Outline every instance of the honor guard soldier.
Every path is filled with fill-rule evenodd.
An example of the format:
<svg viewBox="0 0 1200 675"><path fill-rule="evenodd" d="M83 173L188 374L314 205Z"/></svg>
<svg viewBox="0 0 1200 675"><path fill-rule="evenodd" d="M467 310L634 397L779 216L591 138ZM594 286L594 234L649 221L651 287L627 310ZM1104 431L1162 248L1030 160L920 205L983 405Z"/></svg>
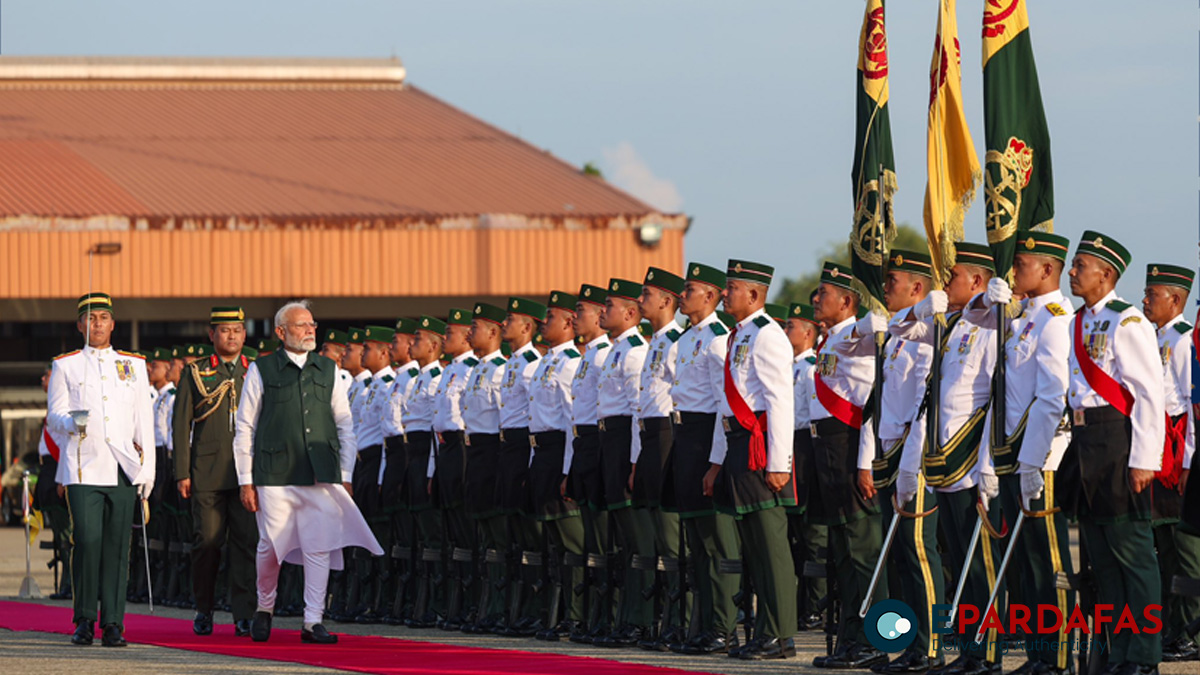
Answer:
<svg viewBox="0 0 1200 675"><path fill-rule="evenodd" d="M1161 263L1147 266L1146 285L1143 306L1145 317L1155 325L1165 381L1166 430L1162 469L1157 474L1153 494L1154 535L1164 593L1162 604L1164 608L1163 661L1193 660L1197 658L1197 647L1185 630L1186 624L1200 618L1200 598L1169 592L1172 578L1177 575L1194 578L1198 577L1196 566L1200 565L1200 532L1180 519L1183 507L1183 472L1189 468L1195 452L1195 425L1190 410L1193 327L1183 319L1182 313L1194 279L1194 272L1187 268ZM1180 563L1190 564L1189 569L1183 570Z"/></svg>
<svg viewBox="0 0 1200 675"><path fill-rule="evenodd" d="M57 587L49 596L51 600L72 600L71 569L71 523L66 500L58 494L58 484L55 479L62 449L68 446L69 437L65 432L51 427L47 420L43 420L42 431L38 443L39 465L38 480L34 497L34 507L42 512L52 530L56 561L59 565L60 574ZM47 392L54 363L50 363L44 370L41 380L42 391Z"/></svg>
<svg viewBox="0 0 1200 675"><path fill-rule="evenodd" d="M1063 616L1070 616L1074 608L1073 594L1056 586L1057 575L1072 573L1066 515L1060 510L1056 473L1069 440L1063 424L1073 310L1060 290L1061 277L1070 242L1067 238L1050 233L1023 231L1017 235L1012 288L1002 279L989 280L986 293L975 296L963 312L967 322L987 328L997 327L996 307L1009 305L1014 294L1023 298L1018 316L1009 321L1005 351L1005 427L1003 444L994 444L995 409L984 425L981 453L999 479L1002 513L1011 525L1022 511L1026 514L1012 560L1013 572L1006 577L1009 588L1018 587L1013 596L1028 606L1055 606ZM1021 675L1063 675L1070 666L1070 636L1062 626L1055 641L1046 636L1028 636L1025 646L1028 661L1015 671Z"/></svg>
<svg viewBox="0 0 1200 675"><path fill-rule="evenodd" d="M705 478L705 489L714 484L717 507L737 515L743 550L755 552L743 559L758 599L754 639L730 654L745 660L788 658L795 655L793 636L797 627L795 573L788 542L786 507L796 506L796 489L792 477L794 407L791 371L791 348L782 328L763 311L774 268L763 264L732 259L728 261L724 306L737 322L730 332L723 372L723 391L720 411L728 451L718 464L715 460Z"/></svg>
<svg viewBox="0 0 1200 675"><path fill-rule="evenodd" d="M651 607L641 594L649 585L648 573L632 568L633 555L641 551L653 551L653 525L647 513L632 508L632 493L630 489L631 459L639 452L640 436L635 430L634 421L639 399L640 374L649 348L638 330L641 318L638 300L642 292L642 284L620 279L610 279L602 325L613 338L613 346L607 356L600 375L598 395L598 412L605 505L610 514L612 528L606 549L613 553L613 539L619 540L620 564L610 560L609 565L619 564L625 569L616 629L606 637L593 639L592 645L608 647L631 647L646 637L651 620Z"/></svg>
<svg viewBox="0 0 1200 675"><path fill-rule="evenodd" d="M1063 506L1080 521L1082 538L1098 583L1098 602L1129 610L1142 632L1127 630L1112 633L1108 661L1118 674L1127 675L1155 673L1163 651L1159 634L1146 632L1148 606L1161 600L1161 588L1151 527L1153 475L1162 468L1166 416L1162 364L1153 328L1138 309L1118 298L1113 288L1132 260L1126 248L1112 238L1086 230L1076 250L1069 273L1071 293L1085 301L1072 320L1072 342L1067 402L1072 414L1072 440L1060 468L1061 483L1069 496Z"/></svg>
<svg viewBox="0 0 1200 675"><path fill-rule="evenodd" d="M497 592L503 582L510 540L506 519L500 508L496 493L500 451L500 389L504 376L506 361L500 350L502 327L507 315L505 309L481 301L475 305L468 340L479 362L471 371L462 399L463 417L465 425L465 478L464 503L467 515L482 534L488 574L486 579L480 582L475 620L463 626L462 631L469 634L484 634L503 627L505 609L502 595Z"/></svg>
<svg viewBox="0 0 1200 675"><path fill-rule="evenodd" d="M998 541L1006 536L999 531L1002 520L999 508L988 508L999 493L998 479L983 469L989 462L981 460L980 447L991 399L991 379L996 360L997 344L994 330L980 327L963 318L961 311L975 295L984 290L995 271L993 256L988 246L962 242L956 244L956 261L944 290L935 290L889 327L893 337L933 344L935 316L949 311L943 345L937 345L933 358L940 358L940 398L928 401L927 407L914 423L906 443L900 471L916 473L923 458L925 482L937 489L938 524L942 531L946 566L966 578L961 602L984 608L997 582L996 571L1001 554ZM960 646L958 658L938 671L946 675L999 674L1002 653L995 629L989 630L982 644L973 641L978 626L959 622L955 625ZM931 440L926 432L928 409L937 405L938 437ZM977 546L974 540L973 532L979 532ZM1005 615L999 602L996 611Z"/></svg>
<svg viewBox="0 0 1200 675"><path fill-rule="evenodd" d="M513 296L508 302L502 337L511 345L512 353L506 363L501 388L500 435L502 447L497 481L497 495L501 509L508 517L519 562L519 572L510 576L510 580L518 580L512 593L521 603L523 587L536 588L539 570L525 569L537 558L528 554L541 550L541 524L529 518L531 503L528 482L528 470L531 451L529 435L529 387L540 356L533 343L540 322L545 320L546 306L538 302ZM530 636L547 627L535 616L541 611L534 593L523 601L518 617L510 610L510 624L505 627L502 634Z"/></svg>
<svg viewBox="0 0 1200 675"><path fill-rule="evenodd" d="M371 372L362 365L362 356L364 349L365 328L351 327L347 332L347 342L337 374L339 382L349 376L348 399L356 436L361 423L361 404L365 397L365 392L370 380ZM331 619L339 621L352 620L351 611L356 607L359 587L358 577L353 568L349 571L337 570L331 574L331 592L332 598L328 613ZM353 552L347 551L342 555L353 560Z"/></svg>
<svg viewBox="0 0 1200 675"><path fill-rule="evenodd" d="M565 499L562 488L568 434L563 430L571 424L572 412L571 386L581 361L581 353L574 348L573 319L577 300L574 295L561 291L552 291L548 297L546 317L540 332L549 349L539 361L530 384L530 437L533 454L530 459L528 483L531 495L531 514L534 521L541 523L549 543L547 550L551 559L544 560L552 585L548 611L548 626L534 635L541 640L556 641L567 638L583 621L583 601L574 592L575 587L583 582L584 560L584 532L579 509L575 502ZM560 621L558 609L563 600L567 605Z"/></svg>
<svg viewBox="0 0 1200 675"><path fill-rule="evenodd" d="M347 333L347 343L340 367L349 373L352 379L349 394L349 399L356 429L359 422L358 417L360 413L356 403L359 399L359 394L364 391L371 374L362 364L362 353L364 349L365 328L350 327Z"/></svg>
<svg viewBox="0 0 1200 675"><path fill-rule="evenodd" d="M372 374L365 389L360 395L361 399L359 423L356 429L357 454L353 477L354 499L376 538L386 552L391 549L389 518L383 513L378 486L383 454L384 418L387 413L390 390L395 379L391 363L391 345L394 338L394 329L383 326L367 326L364 330L364 345L361 360L363 367ZM379 622L385 560L373 560L363 548L354 549L354 573L358 576L357 583L351 578L351 597L357 596L356 602L348 603L344 619L366 624Z"/></svg>
<svg viewBox="0 0 1200 675"><path fill-rule="evenodd" d="M612 589L606 582L611 576L607 567L601 568L594 565L608 554L608 522L601 467L597 407L600 377L611 343L609 335L601 325L607 294L606 288L584 284L579 289L573 324L576 339L584 347L581 362L571 385L572 401L571 442L567 447L564 460L565 493L580 506L589 565L585 583L590 613L585 618L586 626L571 634L572 642L589 644L597 637L604 637L611 625L611 592L600 593L601 588Z"/></svg>
<svg viewBox="0 0 1200 675"><path fill-rule="evenodd" d="M92 644L99 601L103 622L102 645L112 647L125 646L123 626L130 547L130 524L134 519L136 500L145 500L152 491L156 472L152 412L144 359L112 348L110 340L115 324L111 297L103 293L89 293L77 301L77 328L85 337L85 348L55 358L49 383L47 424L52 431L69 436L61 452L55 480L67 497L73 527L72 582L74 597L74 644Z"/></svg>
<svg viewBox="0 0 1200 675"><path fill-rule="evenodd" d="M882 403L880 419L870 421L871 430L860 437L860 455L876 457L872 464L874 486L878 491L883 523L890 523L894 518L893 497L902 511L890 550L882 553L893 566L888 568L889 593L915 609L917 637L903 655L881 669L885 673L919 673L943 665L932 633L932 606L943 601L944 581L938 543L938 515L927 492L921 464L921 448L905 445L925 392L934 351L932 344L895 337L886 341L883 354L883 380L876 391ZM883 301L896 322L907 320L913 306L925 298L932 285L933 270L929 254L893 248L888 259ZM871 356L874 352L874 333L888 333L889 325L886 316L873 312L858 321L849 339L834 344L839 355ZM881 448L874 448L874 429L877 425Z"/></svg>
<svg viewBox="0 0 1200 675"><path fill-rule="evenodd" d="M255 566L254 551L259 537L254 516L243 508L240 499L233 450L236 413L249 362L240 352L245 340L244 312L240 307L215 307L211 310L209 335L216 353L193 362L184 370L175 399L172 421L174 472L180 497L191 502L192 511L192 589L197 606L192 628L196 635L210 635L213 630L213 612L216 606L216 585L222 547L228 543L229 590L236 636L248 636L255 608Z"/></svg>
<svg viewBox="0 0 1200 675"><path fill-rule="evenodd" d="M256 348L260 359L273 353L282 348L282 344L279 340L272 338L266 338L258 341Z"/></svg>
<svg viewBox="0 0 1200 675"><path fill-rule="evenodd" d="M870 585L871 569L880 556L882 541L880 511L872 473L873 451L861 443L864 410L874 382L874 357L839 355L838 343L852 338L860 300L854 289L850 268L828 261L823 266L813 317L827 328L827 338L818 351L813 383L815 396L809 403L816 482L809 486L809 520L828 527L830 566L836 570L841 612L837 649L832 656L815 658L813 666L836 668L865 668L885 662L887 657L868 643L858 611Z"/></svg>
<svg viewBox="0 0 1200 675"><path fill-rule="evenodd" d="M464 510L464 490L465 456L462 398L472 369L480 363L472 352L467 336L471 326L472 312L464 309L451 309L448 314L444 354L452 360L445 368L437 391L433 429L437 437L436 456L431 463L434 495L446 527L451 562L450 573L446 578L449 603L448 614L438 627L445 630L458 631L466 621L466 607L462 606L462 583L472 577L473 557L476 546L475 525Z"/></svg>
<svg viewBox="0 0 1200 675"><path fill-rule="evenodd" d="M795 423L793 450L793 481L796 488L796 506L787 507L789 536L797 579L797 602L800 630L810 630L821 626L821 615L817 607L827 593L828 585L824 576L812 577L804 575L805 564L810 561L824 569L827 563L828 527L810 521L807 515L809 504L809 487L816 482L815 459L812 442L809 406L813 396L813 377L816 361L815 346L820 336L820 328L811 305L794 302L788 309L788 318L784 330L792 347L793 359L793 392Z"/></svg>
<svg viewBox="0 0 1200 675"><path fill-rule="evenodd" d="M174 359L172 350L168 348L156 348L147 363L148 372L152 385L158 387L158 394L153 407L157 473L155 483L156 488L150 498L151 518L147 526L152 552L154 578L148 580L156 598L162 598L166 585L169 560L166 549L172 514L167 511L166 504L174 501L173 445L172 419L177 378L173 378Z"/></svg>
<svg viewBox="0 0 1200 675"><path fill-rule="evenodd" d="M336 329L323 330L323 342L319 354L331 359L338 365L338 375L339 379L348 381L352 379L351 374L340 366L345 355L349 339L349 333Z"/></svg>
<svg viewBox="0 0 1200 675"><path fill-rule="evenodd" d="M420 366L412 356L411 349L417 333L418 321L413 319L402 318L397 320L390 353L395 377L387 393L387 400L383 414L384 453L379 470L378 479L382 511L390 521L391 537L395 543L389 553L395 562L389 575L389 582L394 585L394 595L385 590L384 599L391 599L392 605L383 608L382 622L391 625L402 625L405 619L411 618L412 598L408 592L408 582L415 575L413 553L416 549L415 525L407 509L405 486L406 464L405 460L403 414L404 406L420 373Z"/></svg>
<svg viewBox="0 0 1200 675"><path fill-rule="evenodd" d="M672 415L674 445L667 471L666 488L671 497L668 508L677 514L687 531L686 544L695 570L693 591L698 597L698 633L690 639L671 645L672 651L688 654L722 653L738 645L736 633L737 611L734 598L740 587L740 574L722 572L721 560L738 561L740 557L736 527L732 515L716 510L711 495L705 492L703 483L713 454L724 456L726 444L724 431L717 419L724 392L724 365L727 348L728 330L718 317L716 310L726 283L726 273L706 265L692 263L687 266L687 277L680 300L680 311L690 320L690 327L676 343L675 377L670 392L675 411Z"/></svg>

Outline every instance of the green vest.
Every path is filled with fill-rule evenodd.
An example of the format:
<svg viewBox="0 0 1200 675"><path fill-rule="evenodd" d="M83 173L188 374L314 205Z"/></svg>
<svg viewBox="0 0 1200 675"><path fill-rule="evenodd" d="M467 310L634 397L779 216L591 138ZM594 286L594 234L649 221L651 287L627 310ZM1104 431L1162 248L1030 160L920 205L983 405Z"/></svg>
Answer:
<svg viewBox="0 0 1200 675"><path fill-rule="evenodd" d="M331 402L336 376L336 367L332 360L311 352L302 370L281 350L256 361L263 384L263 389L253 447L253 481L255 485L307 485L342 482L340 448Z"/></svg>

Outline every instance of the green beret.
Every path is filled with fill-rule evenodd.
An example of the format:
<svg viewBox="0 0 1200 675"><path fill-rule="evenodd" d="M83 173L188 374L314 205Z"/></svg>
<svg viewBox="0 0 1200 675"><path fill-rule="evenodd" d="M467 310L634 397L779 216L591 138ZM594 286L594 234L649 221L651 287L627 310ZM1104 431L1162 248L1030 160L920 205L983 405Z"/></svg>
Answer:
<svg viewBox="0 0 1200 675"><path fill-rule="evenodd" d="M768 316L780 323L786 322L788 315L788 308L782 305L771 303L765 303L764 310Z"/></svg>
<svg viewBox="0 0 1200 675"><path fill-rule="evenodd" d="M1108 262L1117 270L1118 275L1123 275L1132 260L1131 255L1127 249L1114 239L1093 231L1085 231L1075 253L1092 255Z"/></svg>
<svg viewBox="0 0 1200 675"><path fill-rule="evenodd" d="M720 322L728 328L733 328L738 323L732 315L724 311L717 310L716 313Z"/></svg>
<svg viewBox="0 0 1200 675"><path fill-rule="evenodd" d="M644 321L638 324L638 330L641 335L646 338L650 338L654 335L654 331L649 322Z"/></svg>
<svg viewBox="0 0 1200 675"><path fill-rule="evenodd" d="M153 350L148 360L161 361L171 361L174 357L174 350L170 348L165 348L161 347Z"/></svg>
<svg viewBox="0 0 1200 675"><path fill-rule="evenodd" d="M324 332L324 343L342 346L346 346L348 342L349 338L348 334L344 331L333 329L329 329Z"/></svg>
<svg viewBox="0 0 1200 675"><path fill-rule="evenodd" d="M685 281L681 277L660 268L650 267L647 272L644 279L643 286L649 286L657 288L678 297L682 292Z"/></svg>
<svg viewBox="0 0 1200 675"><path fill-rule="evenodd" d="M604 305L607 297L607 290L603 288L587 284L582 284L579 291L578 300L582 302L588 302L600 305Z"/></svg>
<svg viewBox="0 0 1200 675"><path fill-rule="evenodd" d="M505 310L497 306L486 303L476 303L473 314L474 318L490 321L501 325L507 317Z"/></svg>
<svg viewBox="0 0 1200 675"><path fill-rule="evenodd" d="M1032 231L1018 231L1015 250L1017 254L1029 254L1050 256L1064 263L1069 252L1070 239L1051 233Z"/></svg>
<svg viewBox="0 0 1200 675"><path fill-rule="evenodd" d="M198 355L198 345L194 344L187 344L182 347L181 356L186 357L194 357Z"/></svg>
<svg viewBox="0 0 1200 675"><path fill-rule="evenodd" d="M1193 270L1178 266L1163 263L1147 265L1146 286L1161 285L1178 287L1190 293L1194 280L1195 274Z"/></svg>
<svg viewBox="0 0 1200 675"><path fill-rule="evenodd" d="M996 272L994 257L990 248L986 245L964 242L958 242L955 244L956 252L956 264L970 265L986 269L994 273Z"/></svg>
<svg viewBox="0 0 1200 675"><path fill-rule="evenodd" d="M546 306L540 303L535 301L517 297L510 297L508 300L508 312L511 314L524 315L539 321L544 321L546 316Z"/></svg>
<svg viewBox="0 0 1200 675"><path fill-rule="evenodd" d="M392 328L374 325L368 325L364 332L364 341L372 341L387 344L392 342L396 331Z"/></svg>
<svg viewBox="0 0 1200 675"><path fill-rule="evenodd" d="M365 328L351 327L348 330L348 344L362 344L365 337Z"/></svg>
<svg viewBox="0 0 1200 675"><path fill-rule="evenodd" d="M551 292L548 298L547 308L557 308L564 309L573 313L578 299L575 295L556 290Z"/></svg>
<svg viewBox="0 0 1200 675"><path fill-rule="evenodd" d="M257 359L259 354L257 350L253 348L248 346L244 346L241 351L241 354L247 358L248 360L253 361Z"/></svg>
<svg viewBox="0 0 1200 675"><path fill-rule="evenodd" d="M186 345L179 345L170 347L171 357L174 358L183 358L186 352Z"/></svg>
<svg viewBox="0 0 1200 675"><path fill-rule="evenodd" d="M634 301L639 300L642 290L642 285L635 282L617 278L612 278L609 282L607 294L612 297L616 297Z"/></svg>
<svg viewBox="0 0 1200 675"><path fill-rule="evenodd" d="M821 283L829 284L847 290L853 290L852 284L854 277L850 268L832 261L825 261L823 264L820 279Z"/></svg>
<svg viewBox="0 0 1200 675"><path fill-rule="evenodd" d="M546 346L547 344L545 341L544 336L539 332L533 337L532 343L536 346Z"/></svg>
<svg viewBox="0 0 1200 675"><path fill-rule="evenodd" d="M893 249L888 260L888 271L899 271L931 277L933 270L930 256L926 253L907 250Z"/></svg>
<svg viewBox="0 0 1200 675"><path fill-rule="evenodd" d="M267 338L258 341L257 348L260 357L268 355L278 350L282 347L282 342L274 338Z"/></svg>
<svg viewBox="0 0 1200 675"><path fill-rule="evenodd" d="M742 280L769 286L773 276L774 268L764 264L741 260L729 259L727 267L727 279L733 279Z"/></svg>
<svg viewBox="0 0 1200 675"><path fill-rule="evenodd" d="M133 350L132 353L137 355L141 357L147 361L151 360L152 355L152 351L142 350Z"/></svg>
<svg viewBox="0 0 1200 675"><path fill-rule="evenodd" d="M230 306L213 307L210 312L210 323L214 325L220 324L241 323L245 322L245 315L242 307Z"/></svg>
<svg viewBox="0 0 1200 675"><path fill-rule="evenodd" d="M77 308L77 316L84 316L89 312L95 310L103 310L113 314L113 305L111 297L105 293L94 292L81 296L78 301Z"/></svg>
<svg viewBox="0 0 1200 675"><path fill-rule="evenodd" d="M418 322L416 319L406 318L401 318L396 321L395 328L396 333L406 335L415 335L418 329Z"/></svg>
<svg viewBox="0 0 1200 675"><path fill-rule="evenodd" d="M198 344L196 347L196 353L195 355L201 358L205 358L213 355L214 349L212 345L208 344Z"/></svg>
<svg viewBox="0 0 1200 675"><path fill-rule="evenodd" d="M419 325L419 330L424 330L444 337L446 333L446 325L444 321L430 316L424 315L420 318Z"/></svg>
<svg viewBox="0 0 1200 675"><path fill-rule="evenodd" d="M448 311L447 320L447 325L470 325L473 315L471 311L469 310L458 308L452 308Z"/></svg>
<svg viewBox="0 0 1200 675"><path fill-rule="evenodd" d="M810 305L802 303L794 303L790 305L788 314L789 318L807 321L814 324L818 323L815 317L814 309Z"/></svg>
<svg viewBox="0 0 1200 675"><path fill-rule="evenodd" d="M711 285L720 289L725 288L727 278L725 273L716 268L706 265L698 263L689 263L687 271L687 281L695 281Z"/></svg>

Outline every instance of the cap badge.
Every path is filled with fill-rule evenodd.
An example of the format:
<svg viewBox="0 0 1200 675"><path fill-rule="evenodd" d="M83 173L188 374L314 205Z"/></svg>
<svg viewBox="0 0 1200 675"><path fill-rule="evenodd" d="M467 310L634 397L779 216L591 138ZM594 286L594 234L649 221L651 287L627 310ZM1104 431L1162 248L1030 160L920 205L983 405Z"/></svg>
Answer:
<svg viewBox="0 0 1200 675"><path fill-rule="evenodd" d="M557 293L551 295L551 302L558 302L558 297Z"/></svg>
<svg viewBox="0 0 1200 675"><path fill-rule="evenodd" d="M515 300L512 303L512 309L517 309L519 306L519 302Z"/></svg>
<svg viewBox="0 0 1200 675"><path fill-rule="evenodd" d="M1156 266L1152 268L1151 273L1152 276L1158 276L1160 272L1157 266Z"/></svg>
<svg viewBox="0 0 1200 675"><path fill-rule="evenodd" d="M654 276L654 272L652 270L647 273L646 279L649 280L653 280Z"/></svg>
<svg viewBox="0 0 1200 675"><path fill-rule="evenodd" d="M612 285L612 290L616 292L619 288L619 283L615 281Z"/></svg>
<svg viewBox="0 0 1200 675"><path fill-rule="evenodd" d="M840 271L836 268L831 268L830 271L830 276L834 278L835 278L839 277Z"/></svg>
<svg viewBox="0 0 1200 675"><path fill-rule="evenodd" d="M902 255L896 255L893 260L893 264L897 266L903 266L904 262Z"/></svg>
<svg viewBox="0 0 1200 675"><path fill-rule="evenodd" d="M591 289L587 287L584 291L584 296L586 297L590 297L591 293Z"/></svg>
<svg viewBox="0 0 1200 675"><path fill-rule="evenodd" d="M1093 242L1093 246L1097 247L1101 247L1103 244L1103 238L1099 236L1097 236Z"/></svg>
<svg viewBox="0 0 1200 675"><path fill-rule="evenodd" d="M1024 245L1026 249L1031 251L1036 248L1036 241L1032 237L1028 237L1025 241Z"/></svg>
<svg viewBox="0 0 1200 675"><path fill-rule="evenodd" d="M700 268L697 266L692 269L692 275L697 277L700 273Z"/></svg>
<svg viewBox="0 0 1200 675"><path fill-rule="evenodd" d="M424 327L428 327L429 325L429 320L427 319L423 319L422 322L422 326Z"/></svg>
<svg viewBox="0 0 1200 675"><path fill-rule="evenodd" d="M456 320L460 320L461 318L461 312L457 311L454 314L454 319Z"/></svg>
<svg viewBox="0 0 1200 675"><path fill-rule="evenodd" d="M739 274L743 272L743 267L741 263L737 263L734 268L735 273L739 273Z"/></svg>

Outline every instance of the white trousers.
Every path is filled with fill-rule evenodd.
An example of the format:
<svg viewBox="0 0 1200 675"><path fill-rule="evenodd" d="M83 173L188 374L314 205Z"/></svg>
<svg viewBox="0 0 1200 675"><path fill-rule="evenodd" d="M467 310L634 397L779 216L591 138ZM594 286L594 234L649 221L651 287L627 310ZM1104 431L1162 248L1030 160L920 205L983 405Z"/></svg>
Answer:
<svg viewBox="0 0 1200 675"><path fill-rule="evenodd" d="M302 562L304 573L304 598L305 602L304 623L306 629L322 622L330 568L330 551L312 553L304 552ZM271 543L264 538L259 539L256 558L258 610L273 613L277 595L278 579L281 563L278 559Z"/></svg>

